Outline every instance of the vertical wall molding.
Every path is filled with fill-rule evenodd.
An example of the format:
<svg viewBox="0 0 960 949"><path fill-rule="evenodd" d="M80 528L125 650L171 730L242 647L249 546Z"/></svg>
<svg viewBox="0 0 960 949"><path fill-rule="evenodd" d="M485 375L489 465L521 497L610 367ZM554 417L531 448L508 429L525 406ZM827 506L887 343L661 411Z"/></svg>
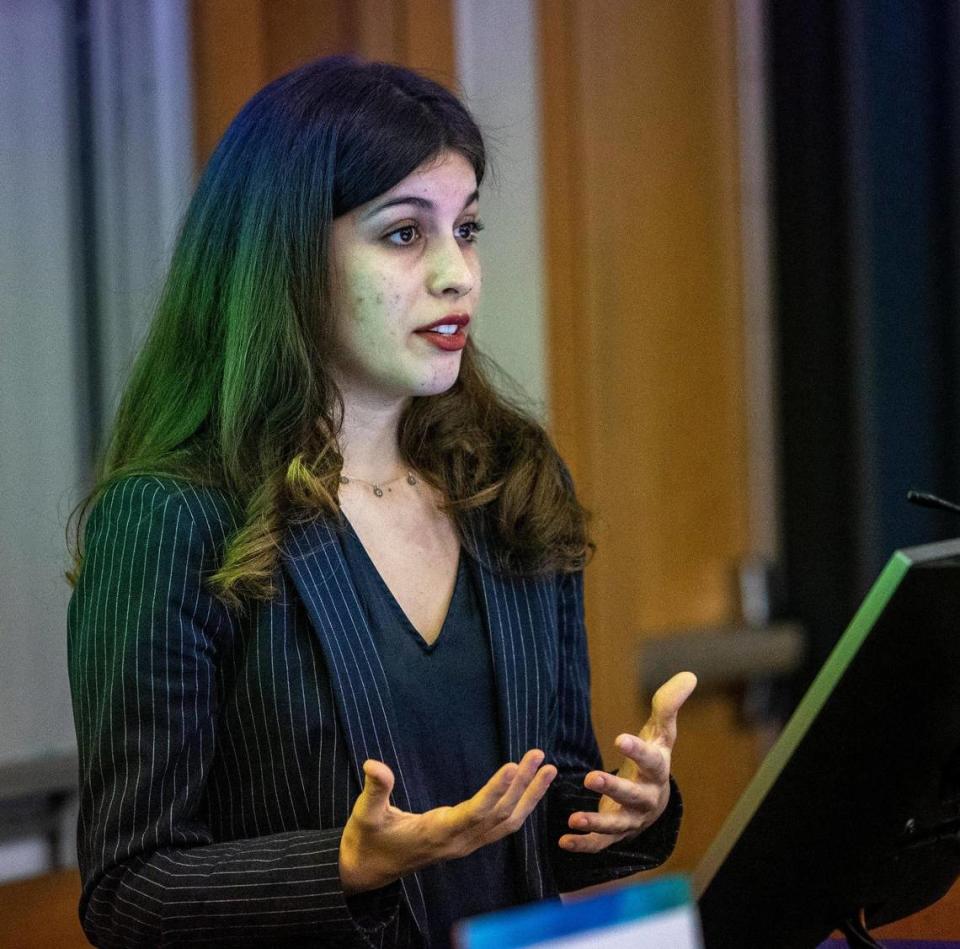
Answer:
<svg viewBox="0 0 960 949"><path fill-rule="evenodd" d="M773 197L770 176L767 58L768 45L764 0L736 0L738 114L740 135L740 197L743 274L744 358L745 383L744 403L747 431L747 484L745 489L749 507L750 553L774 564L780 557L780 518L778 434L776 407L776 359L777 345L773 307L772 203Z"/></svg>
<svg viewBox="0 0 960 949"><path fill-rule="evenodd" d="M454 3L457 71L467 104L483 131L488 148L489 168L482 188L481 215L487 226L479 244L484 271L483 289L475 337L484 353L491 357L520 388L531 409L541 417L548 412L544 315L544 275L541 190L543 186L538 35L534 0L458 0Z"/></svg>
<svg viewBox="0 0 960 949"><path fill-rule="evenodd" d="M95 367L104 417L100 421L103 432L109 426L135 353L146 333L168 264L176 231L187 204L193 184L192 127L192 78L190 74L187 0L152 0L144 3L120 4L107 0L90 0L88 19L89 40L93 200L95 220L98 352Z"/></svg>

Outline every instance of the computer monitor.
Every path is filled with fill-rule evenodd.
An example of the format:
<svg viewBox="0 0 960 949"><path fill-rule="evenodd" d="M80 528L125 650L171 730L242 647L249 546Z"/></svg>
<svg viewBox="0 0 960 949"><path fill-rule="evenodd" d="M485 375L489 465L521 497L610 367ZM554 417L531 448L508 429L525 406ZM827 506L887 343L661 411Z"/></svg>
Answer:
<svg viewBox="0 0 960 949"><path fill-rule="evenodd" d="M693 879L707 949L748 946L811 949L845 924L852 933L910 915L944 895L960 873L960 539L895 552L696 870Z"/></svg>

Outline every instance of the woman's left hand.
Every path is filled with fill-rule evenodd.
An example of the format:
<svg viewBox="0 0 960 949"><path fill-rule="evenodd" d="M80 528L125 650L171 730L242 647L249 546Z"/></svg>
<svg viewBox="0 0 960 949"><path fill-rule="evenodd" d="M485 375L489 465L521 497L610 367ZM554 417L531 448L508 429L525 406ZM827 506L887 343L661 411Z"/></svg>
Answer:
<svg viewBox="0 0 960 949"><path fill-rule="evenodd" d="M676 721L679 709L694 690L697 681L692 672L680 672L662 685L653 696L651 715L638 735L622 734L616 740L617 747L626 757L616 776L603 771L591 771L584 778L584 787L602 794L597 812L578 811L570 815L568 824L575 833L565 834L559 840L560 847L571 852L596 853L621 840L645 830L663 813L669 800L671 755L677 733Z"/></svg>

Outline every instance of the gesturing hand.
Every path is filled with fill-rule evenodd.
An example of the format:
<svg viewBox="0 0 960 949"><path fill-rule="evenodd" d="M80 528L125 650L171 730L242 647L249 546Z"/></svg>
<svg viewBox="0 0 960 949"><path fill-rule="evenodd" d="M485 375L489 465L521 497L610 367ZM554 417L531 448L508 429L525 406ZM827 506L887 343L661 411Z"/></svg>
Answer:
<svg viewBox="0 0 960 949"><path fill-rule="evenodd" d="M527 752L518 764L510 763L503 765L475 795L457 805L441 807L419 814L402 811L389 803L395 777L387 764L371 759L364 762L365 783L343 831L339 856L341 882L346 896L384 886L406 874L439 861L464 856L519 829L545 793L557 772L553 765L542 765L545 753L536 749Z"/></svg>
<svg viewBox="0 0 960 949"><path fill-rule="evenodd" d="M585 776L584 787L602 793L597 812L574 812L567 821L571 829L580 832L562 835L558 843L563 849L574 852L594 853L647 828L663 813L669 799L670 789L669 781L671 756L677 733L676 722L678 711L697 685L696 677L691 672L681 672L662 685L652 697L652 713L638 735L622 734L616 740L617 747L626 757L616 776L602 771L592 771Z"/></svg>

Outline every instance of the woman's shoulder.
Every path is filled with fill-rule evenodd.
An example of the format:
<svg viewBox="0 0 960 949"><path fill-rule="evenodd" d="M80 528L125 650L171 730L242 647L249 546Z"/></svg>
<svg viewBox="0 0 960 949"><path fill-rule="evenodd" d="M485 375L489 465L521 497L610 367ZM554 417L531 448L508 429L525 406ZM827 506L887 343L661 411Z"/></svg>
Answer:
<svg viewBox="0 0 960 949"><path fill-rule="evenodd" d="M161 473L133 473L114 478L102 486L91 509L90 519L114 521L134 517L140 519L157 515L162 511L174 511L180 509L202 533L215 537L236 530L240 525L240 513L237 502L221 487L197 482L185 477Z"/></svg>

